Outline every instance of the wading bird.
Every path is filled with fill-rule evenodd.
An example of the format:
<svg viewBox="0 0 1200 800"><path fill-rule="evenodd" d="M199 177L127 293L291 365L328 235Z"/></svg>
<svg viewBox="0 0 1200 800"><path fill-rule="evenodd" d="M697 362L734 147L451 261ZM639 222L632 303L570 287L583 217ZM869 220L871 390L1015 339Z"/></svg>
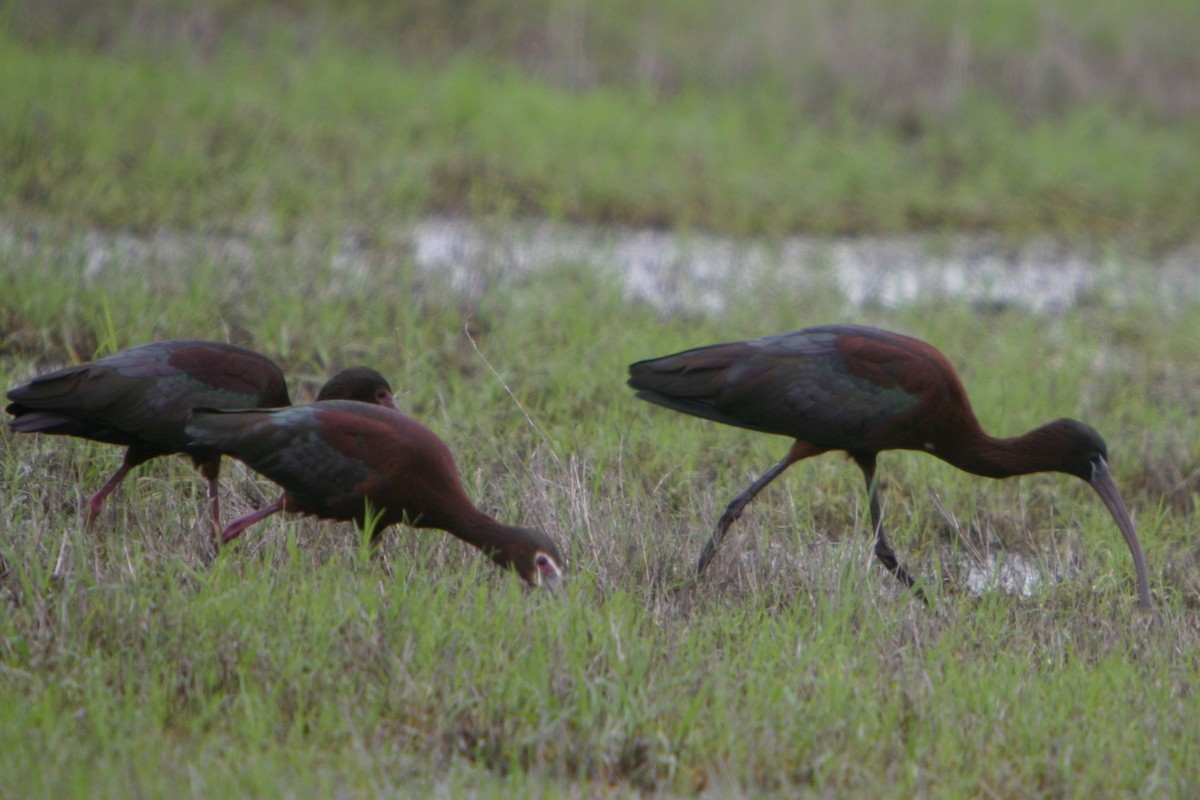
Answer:
<svg viewBox="0 0 1200 800"><path fill-rule="evenodd" d="M351 401L328 401L283 409L231 411L196 409L186 431L198 444L237 458L284 488L284 495L274 502L228 525L220 538L225 545L255 523L282 510L365 525L370 511L378 514L373 535L394 523L405 522L415 527L442 529L482 551L501 567L514 569L528 584L556 587L561 577L563 560L555 544L542 531L505 525L476 508L466 496L451 451L435 433L398 411Z"/></svg>
<svg viewBox="0 0 1200 800"><path fill-rule="evenodd" d="M396 409L393 398L393 392L387 380L376 370L363 366L356 366L341 370L332 377L320 389L314 401L339 400L354 400L387 408Z"/></svg>
<svg viewBox="0 0 1200 800"><path fill-rule="evenodd" d="M785 457L730 502L701 556L697 570L704 572L728 529L754 497L792 463L832 450L846 451L862 470L867 484L876 556L891 573L925 599L910 573L897 560L884 532L876 483L876 460L880 451L900 449L926 452L970 473L995 479L1050 470L1076 476L1093 487L1111 513L1131 552L1137 573L1139 605L1150 606L1146 564L1136 531L1108 468L1106 443L1092 427L1073 419L1059 419L1015 438L996 438L986 434L976 419L962 383L947 358L929 344L907 336L862 326L836 325L809 328L753 340L706 346L631 364L629 384L641 399L684 413L751 430L787 436L795 440Z"/></svg>
<svg viewBox="0 0 1200 800"><path fill-rule="evenodd" d="M216 535L220 532L218 489L220 453L214 449L193 447L184 429L190 409L200 406L222 408L273 407L290 405L285 379L277 365L261 354L230 344L197 340L168 340L137 346L88 363L51 372L7 393L11 429L20 432L66 435L127 447L120 469L89 499L86 526L91 527L108 497L132 469L153 458L177 453L189 456L208 483L208 496ZM319 398L352 398L394 407L387 382L376 371L356 366L333 377L322 389Z"/></svg>

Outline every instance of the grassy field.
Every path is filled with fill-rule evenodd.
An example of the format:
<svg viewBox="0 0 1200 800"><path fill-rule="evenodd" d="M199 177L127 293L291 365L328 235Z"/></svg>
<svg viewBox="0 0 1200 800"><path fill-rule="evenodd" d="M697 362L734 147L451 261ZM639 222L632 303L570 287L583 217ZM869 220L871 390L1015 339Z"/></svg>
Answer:
<svg viewBox="0 0 1200 800"><path fill-rule="evenodd" d="M1089 420L1108 436L1114 468L1148 551L1156 608L1149 616L1133 609L1132 563L1100 502L1078 481L1048 475L998 483L969 477L918 453L884 456L885 507L899 553L936 591L932 612L916 603L871 560L858 470L834 455L798 466L753 505L702 582L692 579L695 559L725 501L781 454L786 442L688 419L640 404L622 384L627 362L678 347L827 320L836 297L779 298L768 283L747 287L748 303L723 318L663 319L591 276L566 267L538 279L503 281L468 305L435 277L387 260L402 244L382 241L368 271L350 279L312 251L267 249L243 271L197 254L144 275L112 262L90 277L78 243L49 233L6 250L4 386L64 361L171 333L236 339L279 359L300 397L336 367L363 361L383 369L399 390L398 402L452 444L471 496L502 519L544 527L568 552L571 579L563 597L529 593L449 536L394 530L373 556L348 526L273 519L204 569L203 485L181 458L144 466L113 499L94 536L82 532L79 508L119 460L112 447L4 434L0 592L0 768L5 796L480 794L587 795L655 789L671 794L1138 795L1189 795L1200 782L1193 757L1200 735L1191 692L1200 675L1197 659L1196 426L1191 397L1200 375L1191 351L1200 310L1088 309L1059 318L942 307L860 313L857 319L913 332L941 344L962 371L985 426L1009 434L1066 413ZM965 590L968 565L998 543L1033 559L1046 577L1029 598ZM226 514L244 513L273 490L233 463L224 476ZM64 535L70 576L60 585L49 577Z"/></svg>
<svg viewBox="0 0 1200 800"><path fill-rule="evenodd" d="M1087 302L1061 316L942 303L851 310L832 290L796 295L749 275L726 313L663 316L602 276L569 264L538 274L488 274L467 294L417 266L401 224L431 210L472 215L496 226L522 215L762 233L990 230L1087 241L1136 274L1152 268L1130 255L1187 241L1200 205L1196 101L1177 72L1194 66L1194 4L1161 2L1129 28L1130 3L1032 5L1003 15L988 1L967 17L938 2L811 7L794 43L775 32L793 6L778 1L743 19L733 4L660 3L656 19L624 3L598 8L522 2L507 16L494 3L406 4L391 17L360 3L111 3L102 14L68 1L4 6L0 80L0 385L154 338L193 336L242 342L279 361L298 401L343 365L372 364L398 388L397 404L440 434L456 453L469 495L501 520L544 528L567 552L570 579L560 596L527 591L448 535L396 528L372 551L350 526L275 517L205 566L204 485L182 458L151 461L125 483L92 533L82 531L80 508L120 461L114 447L0 432L0 797L692 796L1191 797L1199 789L1200 553L1195 534L1200 454L1195 408L1200 303L1180 295L1167 308L1132 295L1118 309ZM728 499L783 454L787 441L694 420L637 402L623 383L628 362L690 346L841 320L899 329L936 343L959 368L985 428L1012 435L1064 414L1089 421L1107 437L1113 467L1148 554L1155 610L1137 612L1130 555L1098 498L1076 479L1044 475L999 482L970 477L920 453L882 456L883 502L894 546L935 597L928 611L901 589L870 556L860 473L835 454L794 467L750 507L701 581L694 562ZM1043 577L1029 597L967 590L970 567L992 552L1031 559ZM962 94L946 101L885 35L897 25L938 58L966 58ZM229 460L223 478L225 516L248 512L276 490ZM812 72L804 55L823 43L836 80ZM830 49L854 30L877 50ZM67 579L50 576L65 536Z"/></svg>
<svg viewBox="0 0 1200 800"><path fill-rule="evenodd" d="M1200 189L1200 60L1193 43L1200 16L1193 2L1067 2L1018 8L1006 0L973 3L971 14L938 0L844 4L765 2L749 15L729 0L663 3L650 12L627 4L453 3L454 15L408 3L392 17L355 2L201 4L125 0L100 7L77 0L11 4L0 18L0 143L0 213L64 217L98 227L263 231L287 237L314 227L375 229L388 220L422 212L513 214L760 234L990 230L1021 237L1050 230L1061 237L1111 240L1149 251L1192 238Z"/></svg>

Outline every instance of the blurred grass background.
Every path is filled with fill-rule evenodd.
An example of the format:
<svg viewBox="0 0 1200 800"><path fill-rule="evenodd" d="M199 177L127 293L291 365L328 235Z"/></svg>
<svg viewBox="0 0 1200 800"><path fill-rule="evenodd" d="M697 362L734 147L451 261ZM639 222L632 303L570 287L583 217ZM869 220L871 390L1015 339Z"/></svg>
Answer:
<svg viewBox="0 0 1200 800"><path fill-rule="evenodd" d="M753 234L992 230L1021 238L1042 232L1157 251L1192 238L1200 195L1200 56L1193 44L1200 13L1190 2L948 2L941 0L826 2L551 2L221 2L49 0L3 6L0 57L0 189L5 215L70 216L101 227L247 229L288 234L334 216L369 229L387 219L426 213L523 215Z"/></svg>

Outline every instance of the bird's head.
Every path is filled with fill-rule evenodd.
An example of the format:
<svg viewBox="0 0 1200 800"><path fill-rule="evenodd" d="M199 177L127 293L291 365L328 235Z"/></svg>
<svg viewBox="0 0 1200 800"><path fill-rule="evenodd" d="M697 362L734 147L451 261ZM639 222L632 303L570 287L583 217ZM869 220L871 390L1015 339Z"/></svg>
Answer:
<svg viewBox="0 0 1200 800"><path fill-rule="evenodd" d="M320 388L315 401L338 400L353 400L395 409L392 389L384 377L375 370L368 367L358 366L341 370Z"/></svg>
<svg viewBox="0 0 1200 800"><path fill-rule="evenodd" d="M1052 448L1047 448L1047 452L1055 452L1062 462L1056 470L1071 474L1091 484L1097 476L1097 470L1107 471L1108 450L1105 440L1095 429L1083 422L1072 419L1059 419L1043 428L1056 440Z"/></svg>
<svg viewBox="0 0 1200 800"><path fill-rule="evenodd" d="M555 591L563 579L563 559L556 545L546 534L539 530L528 528L512 528L510 542L507 547L492 552L491 557L501 567L514 569L523 580L533 587L546 587Z"/></svg>
<svg viewBox="0 0 1200 800"><path fill-rule="evenodd" d="M1088 483L1101 498L1120 530L1132 555L1137 573L1139 604L1144 608L1150 607L1147 570L1143 551L1132 520L1109 470L1107 446L1104 440L1098 432L1085 423L1070 419L1061 419L1046 427L1056 430L1063 461L1060 470L1075 475Z"/></svg>

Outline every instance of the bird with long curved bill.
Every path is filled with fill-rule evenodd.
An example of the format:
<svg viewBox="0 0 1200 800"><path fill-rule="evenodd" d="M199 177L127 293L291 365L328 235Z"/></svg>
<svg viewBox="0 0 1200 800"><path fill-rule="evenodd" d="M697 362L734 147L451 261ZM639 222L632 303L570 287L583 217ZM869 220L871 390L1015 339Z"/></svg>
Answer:
<svg viewBox="0 0 1200 800"><path fill-rule="evenodd" d="M1074 419L1058 419L1013 439L988 436L976 419L961 381L947 358L928 343L903 335L863 326L835 325L808 328L758 339L712 345L631 364L628 383L641 399L690 415L751 430L794 438L786 456L731 501L699 558L699 573L711 562L728 529L759 492L795 462L832 450L845 451L861 469L867 484L876 558L897 578L924 600L924 594L889 546L882 522L876 477L877 455L884 450L913 450L929 453L968 473L996 479L1039 472L1062 472L1083 479L1097 492L1120 529L1135 563L1139 606L1149 607L1150 597L1144 556L1134 525L1110 473L1106 442L1092 427Z"/></svg>
<svg viewBox="0 0 1200 800"><path fill-rule="evenodd" d="M428 428L396 410L354 401L329 400L284 409L231 411L194 409L186 429L196 444L239 459L285 489L280 499L229 524L221 535L221 544L229 543L256 522L281 511L366 524L373 509L374 535L391 525L404 522L414 527L442 529L487 554L499 567L512 569L530 585L557 588L562 575L563 558L554 542L541 530L505 525L477 508L466 496L450 448Z"/></svg>

